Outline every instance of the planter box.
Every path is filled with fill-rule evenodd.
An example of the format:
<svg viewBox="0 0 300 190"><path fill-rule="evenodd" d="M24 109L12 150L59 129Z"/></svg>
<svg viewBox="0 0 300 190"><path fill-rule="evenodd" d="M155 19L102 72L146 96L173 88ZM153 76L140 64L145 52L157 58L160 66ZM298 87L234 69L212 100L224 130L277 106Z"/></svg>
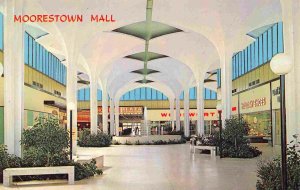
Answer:
<svg viewBox="0 0 300 190"><path fill-rule="evenodd" d="M103 155L101 156L79 156L78 158L74 159L76 161L81 164L88 163L89 163L93 160L91 159L94 159L96 160L96 164L97 168L101 169L102 168L104 167L104 157Z"/></svg>

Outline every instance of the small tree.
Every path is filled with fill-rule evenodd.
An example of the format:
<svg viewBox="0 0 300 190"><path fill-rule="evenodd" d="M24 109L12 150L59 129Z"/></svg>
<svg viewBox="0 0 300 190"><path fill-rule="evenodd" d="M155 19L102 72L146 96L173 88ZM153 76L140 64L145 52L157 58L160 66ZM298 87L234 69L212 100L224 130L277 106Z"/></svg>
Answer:
<svg viewBox="0 0 300 190"><path fill-rule="evenodd" d="M53 117L48 118L42 117L36 118L36 124L30 129L24 131L22 137L21 143L24 147L24 158L28 163L28 165L39 166L52 166L64 164L61 162L67 162L68 158L68 152L67 148L69 147L69 134L66 129L59 126L59 122L57 118Z"/></svg>
<svg viewBox="0 0 300 190"><path fill-rule="evenodd" d="M222 136L223 142L222 140L223 153L225 157L248 158L256 157L257 156L261 154L261 151L257 150L257 148L255 147L250 146L250 144L248 140L245 136L247 136L249 131L249 126L246 121L242 118L232 117L231 119L227 119L225 123L225 128L223 131Z"/></svg>
<svg viewBox="0 0 300 190"><path fill-rule="evenodd" d="M233 145L236 150L238 147L238 145L247 143L247 138L246 140L245 136L248 135L249 130L249 126L247 122L242 118L240 119L236 117L232 117L231 119L227 119L225 123L226 128L225 129L223 134L227 144Z"/></svg>
<svg viewBox="0 0 300 190"><path fill-rule="evenodd" d="M75 180L87 178L96 174L102 174L102 170L96 168L96 160L93 160L89 163L82 164L69 160L68 156L69 138L69 134L67 130L59 126L59 123L57 118L52 117L48 118L40 117L36 119L36 124L30 129L25 130L22 135L21 143L24 147L23 158L19 158L13 155L9 155L5 146L0 144L0 183L2 179L3 169L13 167L28 167L61 166L75 166ZM67 177L66 175L62 175L58 174L59 175L25 176L19 176L19 180L30 180L59 179Z"/></svg>

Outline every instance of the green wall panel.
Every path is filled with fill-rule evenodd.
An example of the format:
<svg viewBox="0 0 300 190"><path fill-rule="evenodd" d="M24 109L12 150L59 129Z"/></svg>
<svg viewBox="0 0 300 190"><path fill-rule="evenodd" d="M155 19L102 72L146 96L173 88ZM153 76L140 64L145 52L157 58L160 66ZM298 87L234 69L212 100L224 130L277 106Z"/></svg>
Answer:
<svg viewBox="0 0 300 190"><path fill-rule="evenodd" d="M27 125L29 126L33 126L34 120L33 111L29 111L28 109L27 114Z"/></svg>

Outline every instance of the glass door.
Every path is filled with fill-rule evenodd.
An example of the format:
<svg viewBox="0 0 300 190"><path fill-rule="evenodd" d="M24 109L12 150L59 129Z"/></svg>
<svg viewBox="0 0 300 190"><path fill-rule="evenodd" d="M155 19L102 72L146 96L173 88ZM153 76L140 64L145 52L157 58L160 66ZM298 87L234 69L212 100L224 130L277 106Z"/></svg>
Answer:
<svg viewBox="0 0 300 190"><path fill-rule="evenodd" d="M280 111L278 108L277 110L273 110L272 112L273 120L272 118L273 126L272 124L273 128L273 137L274 141L273 144L276 145L280 145L281 143L281 126Z"/></svg>

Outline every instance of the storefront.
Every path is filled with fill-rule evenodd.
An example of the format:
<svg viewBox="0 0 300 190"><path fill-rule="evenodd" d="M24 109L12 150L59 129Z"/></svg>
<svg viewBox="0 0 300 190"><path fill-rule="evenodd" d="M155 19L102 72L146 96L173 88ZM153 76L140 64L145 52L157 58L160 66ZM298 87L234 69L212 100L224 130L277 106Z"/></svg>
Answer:
<svg viewBox="0 0 300 190"><path fill-rule="evenodd" d="M249 135L250 138L262 137L271 137L271 131L272 127L271 120L271 114L270 109L271 111L270 105L271 107L270 101L271 103L270 92L270 84L266 84L266 85L261 86L251 90L249 90L243 93L239 94L240 110L240 115L246 120L249 125L250 128Z"/></svg>
<svg viewBox="0 0 300 190"><path fill-rule="evenodd" d="M140 135L142 122L144 119L144 108L142 107L120 107L119 114L120 112L119 119L120 123L119 128L120 135L129 135L133 133L135 135Z"/></svg>
<svg viewBox="0 0 300 190"><path fill-rule="evenodd" d="M65 107L56 105L52 105L44 104L44 106L43 110L33 110L25 109L24 112L24 129L27 129L32 127L37 123L37 119L40 118L46 118L53 117L57 118L61 127L66 127L67 117L66 111Z"/></svg>
<svg viewBox="0 0 300 190"><path fill-rule="evenodd" d="M155 133L159 134L163 133L160 131L167 131L171 130L170 114L170 110L168 109L155 109L151 110L148 110L148 120L151 121L151 130L152 134L156 134ZM216 121L218 120L218 114L216 109L205 109L204 114L204 122L205 134L210 134L213 132L216 125ZM197 109L190 109L189 111L190 125L190 134L195 134L196 132L197 120ZM184 113L184 109L180 110L180 127L182 131L183 129ZM175 109L174 112L174 125L176 128L175 115Z"/></svg>
<svg viewBox="0 0 300 190"><path fill-rule="evenodd" d="M244 118L249 125L250 129L249 134L249 138L254 142L264 142L268 141L274 145L280 144L280 114L279 110L280 106L279 101L279 80L275 80L268 83L246 91L236 94L232 98L232 115L236 115Z"/></svg>
<svg viewBox="0 0 300 190"><path fill-rule="evenodd" d="M141 129L141 123L144 118L143 117L143 107L139 106L135 106L137 107L119 107L119 129L120 135L129 133L130 135L131 131L140 131ZM77 115L77 121L78 129L80 130L84 128L90 128L90 110L80 110ZM98 108L98 125L101 129L102 127L102 108L100 105ZM108 118L109 118L108 122L110 123L110 114L108 114ZM110 107L108 107L108 113L110 113Z"/></svg>

